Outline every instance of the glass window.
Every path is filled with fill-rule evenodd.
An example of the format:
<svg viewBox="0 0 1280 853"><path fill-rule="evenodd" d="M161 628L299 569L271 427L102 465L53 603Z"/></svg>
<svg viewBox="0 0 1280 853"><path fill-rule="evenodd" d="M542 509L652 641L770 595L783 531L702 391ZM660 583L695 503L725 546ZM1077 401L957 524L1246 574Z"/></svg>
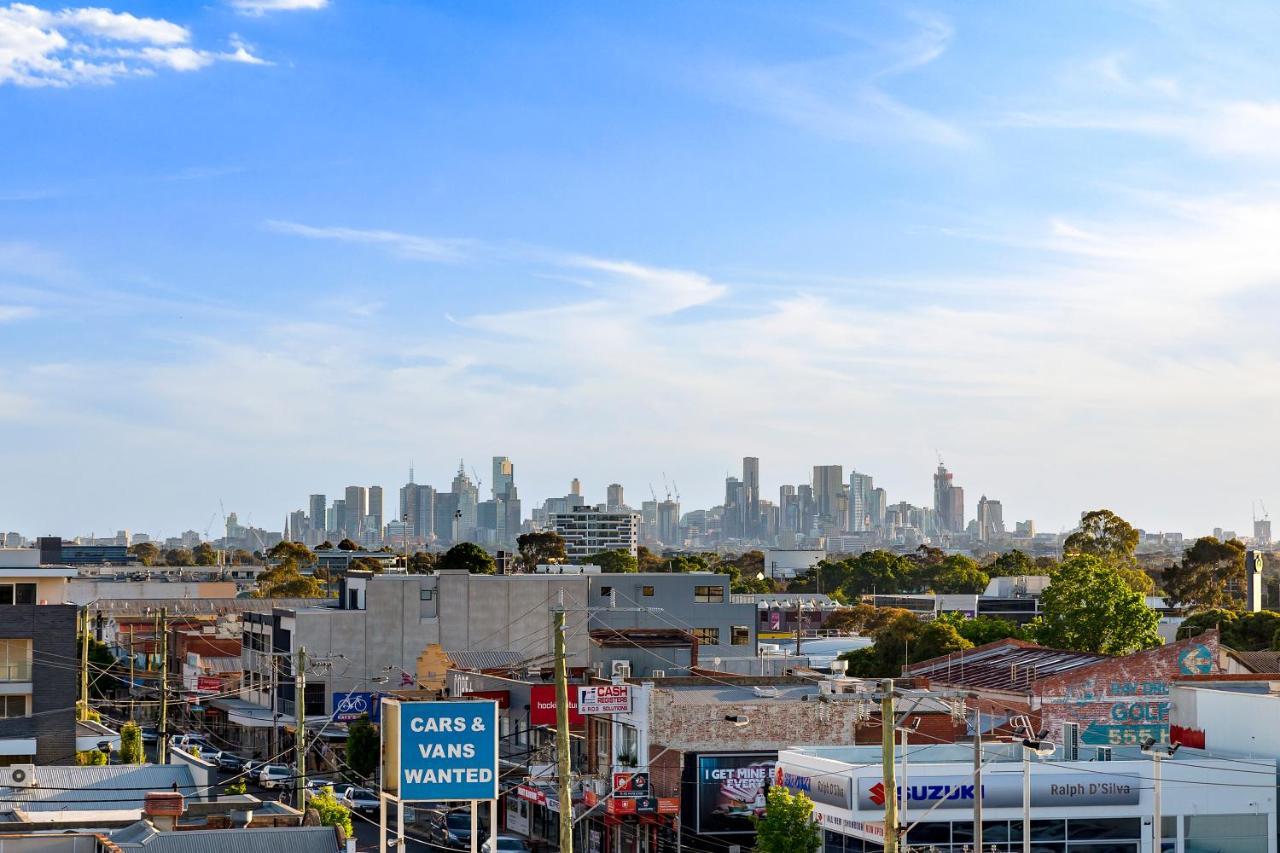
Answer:
<svg viewBox="0 0 1280 853"><path fill-rule="evenodd" d="M600 586L600 592L602 596L607 596L611 595L612 591L612 586Z"/></svg>
<svg viewBox="0 0 1280 853"><path fill-rule="evenodd" d="M1237 815L1186 815L1184 849L1188 853L1265 853L1269 849L1267 831L1267 814L1241 814Z"/></svg>
<svg viewBox="0 0 1280 853"><path fill-rule="evenodd" d="M14 602L14 590L12 584L0 584L0 605L12 605Z"/></svg>
<svg viewBox="0 0 1280 853"><path fill-rule="evenodd" d="M911 828L908 834L908 841L910 845L935 844L949 844L951 839L951 822L922 822Z"/></svg>
<svg viewBox="0 0 1280 853"><path fill-rule="evenodd" d="M1011 839L1008 821L983 821L983 837L984 847L989 844L1007 844Z"/></svg>
<svg viewBox="0 0 1280 853"><path fill-rule="evenodd" d="M719 645L719 629L713 627L709 628L696 628L692 630L695 637L700 645Z"/></svg>
<svg viewBox="0 0 1280 853"><path fill-rule="evenodd" d="M429 601L433 600L434 594L434 589L428 588L420 588L420 601Z"/></svg>
<svg viewBox="0 0 1280 853"><path fill-rule="evenodd" d="M1032 841L1060 841L1066 838L1065 820L1032 820L1031 825ZM1021 823L1018 828L1021 829Z"/></svg>
<svg viewBox="0 0 1280 853"><path fill-rule="evenodd" d="M749 644L750 634L750 629L746 626L731 626L731 645L745 645Z"/></svg>
<svg viewBox="0 0 1280 853"><path fill-rule="evenodd" d="M1138 853L1139 846L1138 842L1122 843L1108 843L1072 844L1068 847L1068 853Z"/></svg>
<svg viewBox="0 0 1280 853"><path fill-rule="evenodd" d="M642 595L648 597L652 597L654 594L654 586L650 585L642 586Z"/></svg>
<svg viewBox="0 0 1280 853"><path fill-rule="evenodd" d="M1073 840L1120 839L1138 839L1142 837L1141 818L1072 818L1068 824L1068 839Z"/></svg>
<svg viewBox="0 0 1280 853"><path fill-rule="evenodd" d="M9 696L0 697L0 718L9 719L27 716L27 696L19 696L11 695Z"/></svg>
<svg viewBox="0 0 1280 853"><path fill-rule="evenodd" d="M695 586L694 591L694 603L722 603L724 600L724 586Z"/></svg>
<svg viewBox="0 0 1280 853"><path fill-rule="evenodd" d="M31 681L31 669L32 641L28 639L0 639L0 681Z"/></svg>
<svg viewBox="0 0 1280 853"><path fill-rule="evenodd" d="M36 595L37 585L34 583L16 583L15 603L20 605L25 604L36 604Z"/></svg>

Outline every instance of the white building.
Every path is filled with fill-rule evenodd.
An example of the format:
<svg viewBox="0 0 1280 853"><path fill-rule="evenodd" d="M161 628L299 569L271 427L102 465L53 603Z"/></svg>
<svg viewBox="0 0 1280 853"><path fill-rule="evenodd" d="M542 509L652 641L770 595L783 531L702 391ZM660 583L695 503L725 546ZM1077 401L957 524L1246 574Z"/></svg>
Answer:
<svg viewBox="0 0 1280 853"><path fill-rule="evenodd" d="M585 560L604 551L625 550L634 557L637 553L639 538L639 514L632 511L610 511L603 505L592 507L580 506L566 511L551 514L549 519L550 527L564 539L567 559L572 562Z"/></svg>
<svg viewBox="0 0 1280 853"><path fill-rule="evenodd" d="M765 574L772 578L789 579L806 572L819 562L826 558L826 550L821 548L791 549L769 548L764 551Z"/></svg>
<svg viewBox="0 0 1280 853"><path fill-rule="evenodd" d="M1110 760L1033 760L1030 776L1033 850L1039 853L1153 853L1154 762L1135 748L1114 748ZM1244 762L1194 756L1183 751L1161 762L1161 819L1163 853L1276 853L1276 762L1272 759ZM869 747L799 747L780 752L774 780L793 791L803 791L815 802L814 814L824 828L825 853L866 853L883 849L885 791L879 746ZM910 745L908 773L898 772L898 790L907 794L907 810L899 814L899 824L911 827L902 846L958 853L974 846L973 801L973 749L966 745ZM982 848L1000 853L1018 853L1022 848L1023 767L1020 744L994 744L984 747Z"/></svg>

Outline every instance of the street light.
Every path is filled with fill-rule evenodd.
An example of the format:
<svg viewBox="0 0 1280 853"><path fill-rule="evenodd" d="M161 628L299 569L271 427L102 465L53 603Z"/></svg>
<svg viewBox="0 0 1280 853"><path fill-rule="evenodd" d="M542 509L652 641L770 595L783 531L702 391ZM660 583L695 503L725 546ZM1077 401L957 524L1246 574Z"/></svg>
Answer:
<svg viewBox="0 0 1280 853"><path fill-rule="evenodd" d="M1023 823L1022 828L1023 840L1022 847L1023 853L1031 853L1031 821L1030 817L1031 795L1031 755L1034 754L1039 757L1050 757L1056 752L1056 744L1043 740L1045 732L1035 737L1027 737L1022 741L1023 751ZM1028 725L1027 732L1031 731Z"/></svg>
<svg viewBox="0 0 1280 853"><path fill-rule="evenodd" d="M1172 757L1180 747L1179 743L1170 744L1156 742L1154 738L1148 736L1140 743L1141 752L1153 759L1153 853L1162 853L1162 849L1161 770L1161 760Z"/></svg>

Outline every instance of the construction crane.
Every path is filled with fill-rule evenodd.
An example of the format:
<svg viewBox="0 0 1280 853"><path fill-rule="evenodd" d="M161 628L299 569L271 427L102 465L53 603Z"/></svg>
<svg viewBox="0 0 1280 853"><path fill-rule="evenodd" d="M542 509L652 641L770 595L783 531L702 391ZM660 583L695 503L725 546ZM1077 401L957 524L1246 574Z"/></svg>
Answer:
<svg viewBox="0 0 1280 853"><path fill-rule="evenodd" d="M478 474L477 470L472 465L471 472L473 477L475 481L475 486L477 493L480 493L483 482Z"/></svg>
<svg viewBox="0 0 1280 853"><path fill-rule="evenodd" d="M664 470L662 474L664 484L664 488L666 495L666 500L670 502L672 494L670 486L667 477Z"/></svg>
<svg viewBox="0 0 1280 853"><path fill-rule="evenodd" d="M672 486L676 503L680 503L680 495L677 482L672 479Z"/></svg>
<svg viewBox="0 0 1280 853"><path fill-rule="evenodd" d="M654 503L658 503L658 499L652 482L650 482L649 486Z"/></svg>

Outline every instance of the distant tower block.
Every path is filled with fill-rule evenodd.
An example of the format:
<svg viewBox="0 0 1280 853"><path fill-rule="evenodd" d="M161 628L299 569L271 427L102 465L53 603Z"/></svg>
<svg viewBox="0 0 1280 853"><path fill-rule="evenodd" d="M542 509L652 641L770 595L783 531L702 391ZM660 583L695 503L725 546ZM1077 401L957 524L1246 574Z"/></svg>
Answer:
<svg viewBox="0 0 1280 853"><path fill-rule="evenodd" d="M1246 609L1250 612L1257 612L1263 609L1262 583L1263 571L1263 555L1261 551L1249 550L1245 556L1245 564L1247 588Z"/></svg>

